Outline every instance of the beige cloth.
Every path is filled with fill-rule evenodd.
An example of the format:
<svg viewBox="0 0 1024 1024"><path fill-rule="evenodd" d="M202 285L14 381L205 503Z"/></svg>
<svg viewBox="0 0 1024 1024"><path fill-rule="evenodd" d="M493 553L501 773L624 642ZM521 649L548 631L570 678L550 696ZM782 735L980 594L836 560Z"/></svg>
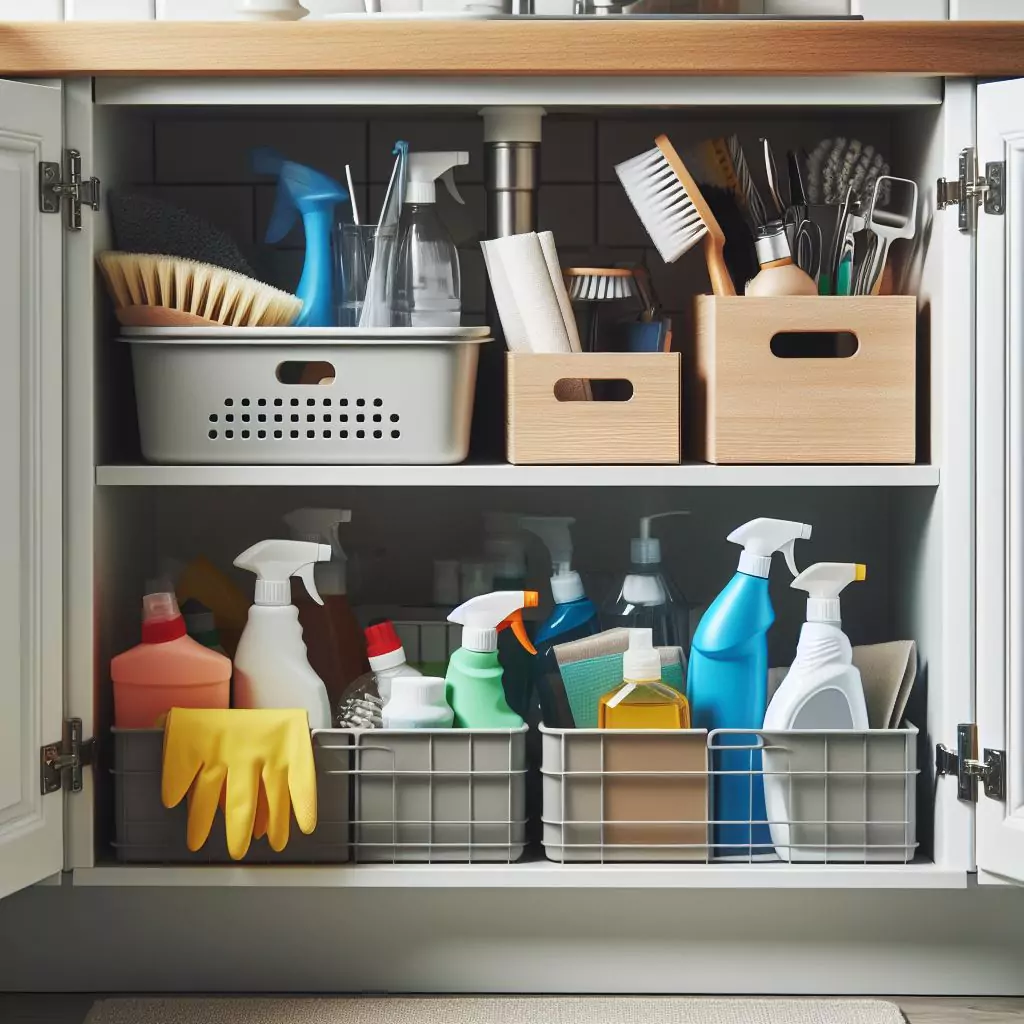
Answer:
<svg viewBox="0 0 1024 1024"><path fill-rule="evenodd" d="M180 998L108 999L95 1005L85 1024L539 1024L761 1024L903 1024L905 1018L894 1004L878 1000L856 999L733 999L661 997L641 998L570 997L430 998Z"/></svg>

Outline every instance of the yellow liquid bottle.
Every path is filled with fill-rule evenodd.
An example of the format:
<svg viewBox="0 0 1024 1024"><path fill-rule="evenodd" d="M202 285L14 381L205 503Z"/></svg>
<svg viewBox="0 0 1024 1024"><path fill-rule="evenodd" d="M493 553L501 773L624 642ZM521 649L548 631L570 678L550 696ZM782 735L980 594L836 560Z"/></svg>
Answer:
<svg viewBox="0 0 1024 1024"><path fill-rule="evenodd" d="M651 629L632 629L630 633L630 647L623 657L623 683L600 698L598 710L598 727L608 729L690 729L690 708L685 696L661 681L661 664L659 652L653 648Z"/></svg>

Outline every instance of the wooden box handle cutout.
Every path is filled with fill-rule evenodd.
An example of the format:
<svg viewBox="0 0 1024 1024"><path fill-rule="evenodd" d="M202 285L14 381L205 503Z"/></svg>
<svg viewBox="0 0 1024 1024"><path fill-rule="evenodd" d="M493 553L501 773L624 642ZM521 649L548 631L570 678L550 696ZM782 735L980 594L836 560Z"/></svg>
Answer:
<svg viewBox="0 0 1024 1024"><path fill-rule="evenodd" d="M775 357L785 359L842 359L854 357L860 349L859 337L850 330L823 331L786 330L775 333L770 339L770 350Z"/></svg>
<svg viewBox="0 0 1024 1024"><path fill-rule="evenodd" d="M587 390L588 399L599 402L627 402L632 400L635 392L632 382L624 377L589 377L581 380L574 378L561 378L554 383L553 390L554 397L560 402L576 401L580 400L579 390L580 386Z"/></svg>

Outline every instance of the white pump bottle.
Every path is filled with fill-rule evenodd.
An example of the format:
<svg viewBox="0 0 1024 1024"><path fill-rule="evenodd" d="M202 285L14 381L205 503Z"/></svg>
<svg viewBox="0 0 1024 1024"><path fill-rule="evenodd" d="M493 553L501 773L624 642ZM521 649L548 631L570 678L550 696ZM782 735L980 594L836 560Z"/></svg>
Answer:
<svg viewBox="0 0 1024 1024"><path fill-rule="evenodd" d="M312 542L287 540L265 540L251 547L236 558L235 566L256 573L255 598L236 652L234 704L240 708L305 708L311 729L328 729L333 722L325 684L309 664L297 607L291 604L290 578L300 576L312 600L323 604L314 581L314 565L331 559L331 546Z"/></svg>
<svg viewBox="0 0 1024 1024"><path fill-rule="evenodd" d="M458 251L452 238L436 213L436 180L441 177L455 201L465 203L454 184L454 167L469 164L469 153L454 152L414 152L409 154L405 196L399 224L393 302L393 322L395 326L416 327L459 327L461 319L461 283Z"/></svg>

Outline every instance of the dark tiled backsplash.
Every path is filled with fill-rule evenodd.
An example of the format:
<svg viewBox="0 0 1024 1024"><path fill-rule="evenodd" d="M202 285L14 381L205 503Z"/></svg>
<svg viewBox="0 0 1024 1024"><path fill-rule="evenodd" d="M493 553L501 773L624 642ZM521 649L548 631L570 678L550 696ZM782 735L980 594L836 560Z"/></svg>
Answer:
<svg viewBox="0 0 1024 1024"><path fill-rule="evenodd" d="M393 164L391 151L395 138L404 138L415 148L468 150L470 165L456 169L456 180L467 205L459 208L441 186L438 192L439 209L462 253L465 314L482 315L486 302L486 278L478 243L486 231L486 197L483 182L482 120L474 115L450 118L333 117L316 110L311 116L224 116L219 113L159 116L153 124L154 175L144 190L201 214L233 235L274 285L293 289L301 269L301 234L298 228L274 249L261 245L273 204L274 188L249 169L249 153L254 146L269 145L343 180L345 162L351 165L363 219L377 217ZM687 142L725 132L724 120L646 111L632 117L624 111L603 119L579 115L549 115L544 119L538 211L540 229L553 231L564 265L598 265L642 259L649 266L656 291L668 312L687 311L692 295L709 288L699 252L688 254L673 266L666 266L657 254L615 176L615 163L649 148L658 132L667 132L682 150ZM887 120L844 116L840 125L826 112L767 121L729 117L728 131L740 134L753 164L758 135L770 134L778 155L793 147L811 148L819 138L837 135L860 138L890 150Z"/></svg>

